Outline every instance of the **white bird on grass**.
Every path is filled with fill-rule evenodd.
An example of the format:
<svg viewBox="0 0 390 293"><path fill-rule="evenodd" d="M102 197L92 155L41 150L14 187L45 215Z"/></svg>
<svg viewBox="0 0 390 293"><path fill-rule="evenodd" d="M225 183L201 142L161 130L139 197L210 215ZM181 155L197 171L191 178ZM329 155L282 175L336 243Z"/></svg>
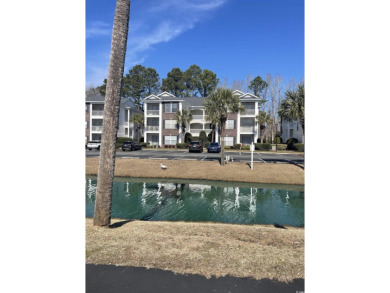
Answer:
<svg viewBox="0 0 390 293"><path fill-rule="evenodd" d="M163 170L167 169L167 166L166 166L161 163L160 164L161 169L165 169Z"/></svg>

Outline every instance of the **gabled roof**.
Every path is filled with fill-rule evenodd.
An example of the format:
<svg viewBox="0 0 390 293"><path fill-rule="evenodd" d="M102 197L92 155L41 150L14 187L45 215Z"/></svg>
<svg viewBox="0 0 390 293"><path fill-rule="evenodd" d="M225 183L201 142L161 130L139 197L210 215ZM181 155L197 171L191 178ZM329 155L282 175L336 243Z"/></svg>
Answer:
<svg viewBox="0 0 390 293"><path fill-rule="evenodd" d="M233 95L241 95L239 96L244 95L244 93L238 90L234 90L233 93Z"/></svg>
<svg viewBox="0 0 390 293"><path fill-rule="evenodd" d="M153 94L149 96L144 99L145 100L161 100L161 98L160 97Z"/></svg>
<svg viewBox="0 0 390 293"><path fill-rule="evenodd" d="M259 99L259 97L254 95L250 93L246 93L239 97L241 99Z"/></svg>
<svg viewBox="0 0 390 293"><path fill-rule="evenodd" d="M85 100L87 102L103 102L105 101L105 97L104 96L100 94L98 94L91 96L87 96Z"/></svg>
<svg viewBox="0 0 390 293"><path fill-rule="evenodd" d="M163 98L168 97L172 97L176 98L174 95L165 91L157 95L159 97L165 97Z"/></svg>

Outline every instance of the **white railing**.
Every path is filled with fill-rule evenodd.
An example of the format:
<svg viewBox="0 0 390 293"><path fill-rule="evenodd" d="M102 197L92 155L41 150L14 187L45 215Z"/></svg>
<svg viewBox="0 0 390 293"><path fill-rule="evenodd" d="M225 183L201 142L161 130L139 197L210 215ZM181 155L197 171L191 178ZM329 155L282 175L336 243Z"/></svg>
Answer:
<svg viewBox="0 0 390 293"><path fill-rule="evenodd" d="M159 114L159 110L147 110L147 115L150 116L158 116Z"/></svg>
<svg viewBox="0 0 390 293"><path fill-rule="evenodd" d="M255 128L254 126L241 126L240 128L240 132L254 132Z"/></svg>
<svg viewBox="0 0 390 293"><path fill-rule="evenodd" d="M159 131L159 126L146 126L146 131Z"/></svg>
<svg viewBox="0 0 390 293"><path fill-rule="evenodd" d="M255 115L255 109L246 109L244 113L243 112L242 116L249 115Z"/></svg>
<svg viewBox="0 0 390 293"><path fill-rule="evenodd" d="M204 118L204 116L202 115L192 115L192 119L195 120L195 119L199 120L203 120Z"/></svg>
<svg viewBox="0 0 390 293"><path fill-rule="evenodd" d="M92 116L103 116L104 114L104 110L102 111L92 111Z"/></svg>
<svg viewBox="0 0 390 293"><path fill-rule="evenodd" d="M92 126L92 131L102 131L103 130L103 126Z"/></svg>

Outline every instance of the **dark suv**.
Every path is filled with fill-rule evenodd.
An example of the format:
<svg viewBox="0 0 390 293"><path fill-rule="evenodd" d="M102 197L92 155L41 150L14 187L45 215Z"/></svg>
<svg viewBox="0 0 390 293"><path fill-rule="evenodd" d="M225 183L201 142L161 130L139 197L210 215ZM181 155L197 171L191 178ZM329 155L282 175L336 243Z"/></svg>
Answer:
<svg viewBox="0 0 390 293"><path fill-rule="evenodd" d="M189 152L196 151L200 152L201 154L203 151L203 147L201 142L199 141L192 141L189 145Z"/></svg>
<svg viewBox="0 0 390 293"><path fill-rule="evenodd" d="M125 141L124 143L123 141L122 148L121 146L122 150L122 151L129 150L127 151L142 150L142 146L139 144L135 142L131 141Z"/></svg>

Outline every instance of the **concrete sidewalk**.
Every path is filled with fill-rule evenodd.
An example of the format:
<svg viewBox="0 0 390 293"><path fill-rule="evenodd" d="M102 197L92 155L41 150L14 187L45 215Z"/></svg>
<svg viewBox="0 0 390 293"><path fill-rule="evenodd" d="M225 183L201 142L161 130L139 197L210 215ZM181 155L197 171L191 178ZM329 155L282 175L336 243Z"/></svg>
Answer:
<svg viewBox="0 0 390 293"><path fill-rule="evenodd" d="M233 293L262 293L285 292L287 293L304 292L304 279L296 279L290 283L286 283L274 281L268 279L256 280L247 278L225 277L207 279L206 277L199 275L186 275L174 274L173 272L156 269L151 269L123 266L86 264L86 292L100 293L113 292L117 293L126 292L142 293L155 292L167 292L171 293L182 292L188 293L211 292L216 293L220 292Z"/></svg>

